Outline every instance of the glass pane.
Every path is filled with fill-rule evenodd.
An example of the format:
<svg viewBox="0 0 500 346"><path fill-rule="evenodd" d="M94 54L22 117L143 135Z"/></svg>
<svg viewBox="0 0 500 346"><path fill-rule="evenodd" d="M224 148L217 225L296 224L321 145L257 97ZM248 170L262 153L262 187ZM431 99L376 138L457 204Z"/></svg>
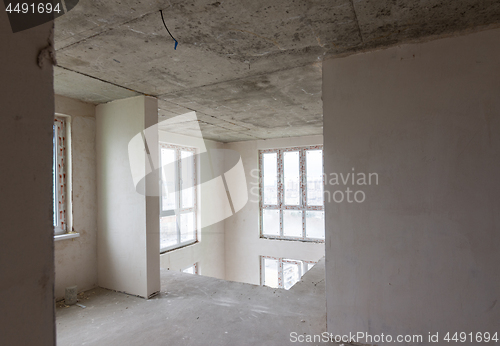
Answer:
<svg viewBox="0 0 500 346"><path fill-rule="evenodd" d="M280 221L279 210L273 210L263 209L263 235L267 235L278 236L280 235Z"/></svg>
<svg viewBox="0 0 500 346"><path fill-rule="evenodd" d="M291 237L301 237L303 236L302 232L303 228L302 217L302 210L283 210L283 232L284 236Z"/></svg>
<svg viewBox="0 0 500 346"><path fill-rule="evenodd" d="M291 288L294 284L300 280L301 276L299 264L295 263L289 263L284 261L283 264L283 284L285 289L287 290Z"/></svg>
<svg viewBox="0 0 500 346"><path fill-rule="evenodd" d="M161 205L162 211L171 210L175 208L175 175L176 170L175 151L174 149L161 148L161 164L162 168L161 181L162 192Z"/></svg>
<svg viewBox="0 0 500 346"><path fill-rule="evenodd" d="M300 205L300 173L299 152L297 151L295 152L284 152L283 158L284 170L284 201L285 205Z"/></svg>
<svg viewBox="0 0 500 346"><path fill-rule="evenodd" d="M278 260L272 259L264 258L263 262L264 262L263 270L264 272L264 280L263 284L270 287L277 288L279 287L278 272Z"/></svg>
<svg viewBox="0 0 500 346"><path fill-rule="evenodd" d="M307 150L306 153L306 163L307 185L307 204L310 206L323 206L323 157L322 150Z"/></svg>
<svg viewBox="0 0 500 346"><path fill-rule="evenodd" d="M184 213L180 215L180 224L181 242L184 242L195 239L194 228L194 213L192 212L187 212L189 213Z"/></svg>
<svg viewBox="0 0 500 346"><path fill-rule="evenodd" d="M277 185L277 179L278 175L277 170L277 153L267 153L263 155L263 203L266 205L277 205L277 196L278 192Z"/></svg>
<svg viewBox="0 0 500 346"><path fill-rule="evenodd" d="M178 244L177 236L176 219L176 215L171 216L163 217L160 218L160 249L164 249L170 246Z"/></svg>
<svg viewBox="0 0 500 346"><path fill-rule="evenodd" d="M195 265L192 266L187 268L182 271L183 273L194 274L195 274Z"/></svg>
<svg viewBox="0 0 500 346"><path fill-rule="evenodd" d="M182 208L190 208L194 206L194 157L193 152L187 151L181 151L181 157L182 181L181 179L182 185L181 184L182 191Z"/></svg>
<svg viewBox="0 0 500 346"><path fill-rule="evenodd" d="M321 239L325 239L325 228L324 211L306 211L306 237L309 238Z"/></svg>

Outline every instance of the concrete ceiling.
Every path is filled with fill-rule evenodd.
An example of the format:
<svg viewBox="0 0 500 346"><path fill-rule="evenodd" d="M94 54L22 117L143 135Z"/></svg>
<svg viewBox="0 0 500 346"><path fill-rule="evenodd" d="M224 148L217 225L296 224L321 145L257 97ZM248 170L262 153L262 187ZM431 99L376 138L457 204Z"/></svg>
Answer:
<svg viewBox="0 0 500 346"><path fill-rule="evenodd" d="M56 20L55 37L58 65L55 69L55 93L97 104L141 94L156 96L159 101L159 121L194 110L198 116L198 124L191 121L166 128L177 133L190 134L199 125L205 138L224 142L322 134L321 63L324 57L339 56L437 35L445 35L478 27L495 26L500 22L500 0L377 0L311 0L193 1L83 0L73 10ZM179 42L177 49L161 22L160 9L172 34Z"/></svg>

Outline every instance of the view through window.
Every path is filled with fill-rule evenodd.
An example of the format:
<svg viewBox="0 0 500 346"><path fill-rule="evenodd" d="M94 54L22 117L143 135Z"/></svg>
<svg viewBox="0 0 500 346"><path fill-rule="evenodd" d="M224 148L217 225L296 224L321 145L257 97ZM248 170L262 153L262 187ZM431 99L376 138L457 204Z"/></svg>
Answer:
<svg viewBox="0 0 500 346"><path fill-rule="evenodd" d="M194 274L198 275L198 264L196 263L191 266L182 270L183 273Z"/></svg>
<svg viewBox="0 0 500 346"><path fill-rule="evenodd" d="M197 205L196 173L195 148L182 147L163 143L160 146L161 174L160 187L161 191L160 204L160 252L163 252L191 244L197 241L197 219L196 215Z"/></svg>
<svg viewBox="0 0 500 346"><path fill-rule="evenodd" d="M287 290L291 288L294 284L298 282L305 273L314 266L315 262L297 260L280 258L276 258L265 256L261 256L261 284L267 286L275 288L283 288Z"/></svg>
<svg viewBox="0 0 500 346"><path fill-rule="evenodd" d="M260 212L260 223L261 237L293 240L314 241L323 242L325 237L323 194L323 151L321 145L301 148L273 149L260 151Z"/></svg>

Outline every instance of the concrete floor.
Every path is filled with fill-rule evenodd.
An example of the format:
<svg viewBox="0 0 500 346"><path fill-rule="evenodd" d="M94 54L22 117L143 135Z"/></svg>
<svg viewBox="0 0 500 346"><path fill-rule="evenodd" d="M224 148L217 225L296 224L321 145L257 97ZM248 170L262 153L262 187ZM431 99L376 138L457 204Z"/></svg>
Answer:
<svg viewBox="0 0 500 346"><path fill-rule="evenodd" d="M290 333L315 335L326 331L324 260L321 260L294 286L288 291L277 289L164 270L161 271L162 289L159 295L148 300L100 288L93 289L80 295L80 301L86 308L76 306L66 307L60 302L56 310L57 342L58 346L75 345L142 345L146 346L159 345L232 345L279 345L298 344L290 342Z"/></svg>

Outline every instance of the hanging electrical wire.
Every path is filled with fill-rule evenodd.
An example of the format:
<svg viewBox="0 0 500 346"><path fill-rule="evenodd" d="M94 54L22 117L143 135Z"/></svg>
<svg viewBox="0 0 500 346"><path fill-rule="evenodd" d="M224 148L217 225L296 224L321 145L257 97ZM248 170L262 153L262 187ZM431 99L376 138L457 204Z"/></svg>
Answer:
<svg viewBox="0 0 500 346"><path fill-rule="evenodd" d="M165 22L163 15L162 10L160 10L161 17L164 25L167 31L171 37L175 42L174 50L176 50L178 43L178 41L173 37L168 28Z"/></svg>

